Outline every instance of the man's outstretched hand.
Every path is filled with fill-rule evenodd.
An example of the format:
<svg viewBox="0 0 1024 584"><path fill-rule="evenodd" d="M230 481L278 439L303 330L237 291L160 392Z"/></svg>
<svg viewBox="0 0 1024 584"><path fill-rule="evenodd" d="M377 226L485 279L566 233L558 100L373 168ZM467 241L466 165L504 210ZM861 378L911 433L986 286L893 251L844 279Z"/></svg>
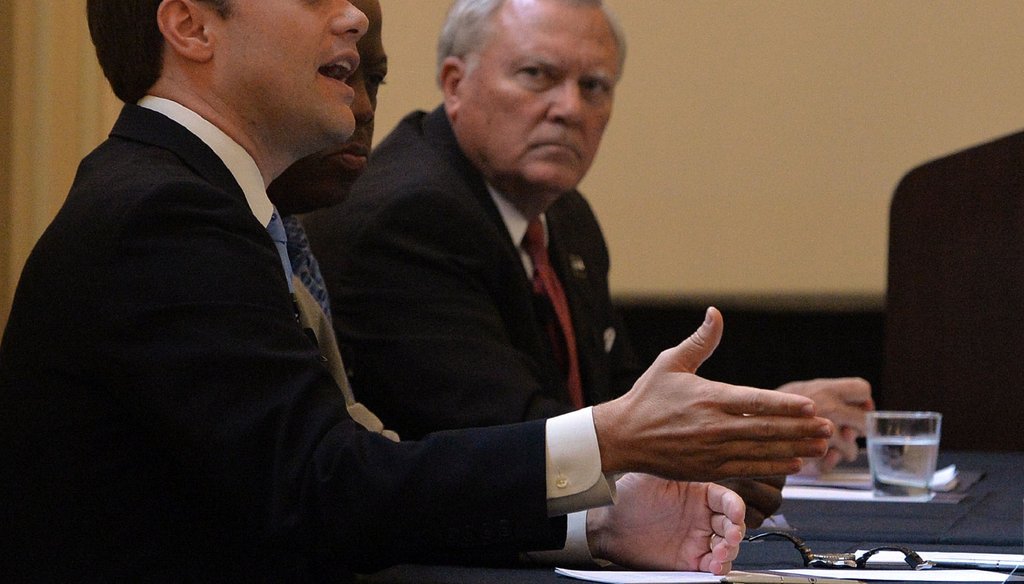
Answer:
<svg viewBox="0 0 1024 584"><path fill-rule="evenodd" d="M829 420L817 417L813 400L804 396L714 382L695 376L696 369L712 354L722 336L723 326L721 313L709 307L704 323L683 343L662 353L628 393L617 399L594 407L593 412L603 469L606 473L625 472L642 472L677 480L715 480L739 477L759 477L792 474L799 471L804 457L817 458L825 454L835 428Z"/></svg>

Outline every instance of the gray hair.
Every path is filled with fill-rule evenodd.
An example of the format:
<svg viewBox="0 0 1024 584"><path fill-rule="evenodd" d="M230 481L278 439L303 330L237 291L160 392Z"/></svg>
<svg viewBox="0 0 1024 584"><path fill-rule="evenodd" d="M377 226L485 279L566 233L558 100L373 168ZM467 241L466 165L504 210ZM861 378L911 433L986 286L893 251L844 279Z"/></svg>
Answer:
<svg viewBox="0 0 1024 584"><path fill-rule="evenodd" d="M495 15L505 4L508 0L455 0L449 11L439 37L437 49L437 73L439 78L443 61L448 57L453 56L463 58L473 54L482 47L490 35ZM573 6L596 7L601 9L612 31L618 50L618 67L621 76L625 60L626 50L626 40L624 31L615 15L602 0L559 0L564 3Z"/></svg>

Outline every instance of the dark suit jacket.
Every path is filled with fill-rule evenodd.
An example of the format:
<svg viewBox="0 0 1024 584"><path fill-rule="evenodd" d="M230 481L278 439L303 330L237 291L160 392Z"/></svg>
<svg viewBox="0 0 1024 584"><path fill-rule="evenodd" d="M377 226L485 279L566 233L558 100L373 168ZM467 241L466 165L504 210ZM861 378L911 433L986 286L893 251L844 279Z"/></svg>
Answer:
<svg viewBox="0 0 1024 584"><path fill-rule="evenodd" d="M296 323L281 264L264 227L255 220L236 181L212 151L188 131L161 115L129 104L123 111L109 139L83 161L67 201L32 253L22 275L0 351L0 541L5 579L227 581L343 579L350 570L376 567L394 561L511 560L515 549L562 546L565 520L549 520L545 510L544 423L435 435L419 443L396 443L361 428L347 416L342 395L321 363L315 346Z"/></svg>
<svg viewBox="0 0 1024 584"><path fill-rule="evenodd" d="M933 409L943 412L942 445L947 449L1024 450L1020 393L1024 383L1024 154L1024 133L1017 133L934 160L909 172L897 188L891 206L884 376L878 405L892 409Z"/></svg>
<svg viewBox="0 0 1024 584"><path fill-rule="evenodd" d="M307 231L331 295L335 324L357 396L405 438L438 429L499 424L556 415L572 410L563 378L536 310L530 284L517 251L480 175L462 154L442 108L431 113L413 112L374 151L368 168L342 206L317 212L306 220ZM631 387L640 371L608 294L609 260L604 238L589 205L576 191L565 194L548 212L551 260L565 288L575 329L586 401L592 405L619 395Z"/></svg>

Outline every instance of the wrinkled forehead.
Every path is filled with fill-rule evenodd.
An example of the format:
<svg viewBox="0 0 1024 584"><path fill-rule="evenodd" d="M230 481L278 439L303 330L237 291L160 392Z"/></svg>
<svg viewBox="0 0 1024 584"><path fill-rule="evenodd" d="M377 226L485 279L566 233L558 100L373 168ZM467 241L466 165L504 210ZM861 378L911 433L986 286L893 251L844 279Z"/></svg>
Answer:
<svg viewBox="0 0 1024 584"><path fill-rule="evenodd" d="M491 19L489 32L480 51L505 60L534 59L546 61L554 65L587 70L617 79L620 73L620 53L619 44L611 23L599 4L569 0L509 0Z"/></svg>

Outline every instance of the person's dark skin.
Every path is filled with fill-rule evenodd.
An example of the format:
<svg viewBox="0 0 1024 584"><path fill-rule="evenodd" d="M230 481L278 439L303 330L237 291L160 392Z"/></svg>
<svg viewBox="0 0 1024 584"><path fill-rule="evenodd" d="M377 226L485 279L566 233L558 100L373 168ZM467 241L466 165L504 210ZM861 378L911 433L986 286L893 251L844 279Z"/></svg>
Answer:
<svg viewBox="0 0 1024 584"><path fill-rule="evenodd" d="M780 508L782 501L781 490L786 481L786 476L775 476L755 479L728 479L717 482L739 494L746 504L745 525L750 528L756 528L762 525L766 519L772 515Z"/></svg>

